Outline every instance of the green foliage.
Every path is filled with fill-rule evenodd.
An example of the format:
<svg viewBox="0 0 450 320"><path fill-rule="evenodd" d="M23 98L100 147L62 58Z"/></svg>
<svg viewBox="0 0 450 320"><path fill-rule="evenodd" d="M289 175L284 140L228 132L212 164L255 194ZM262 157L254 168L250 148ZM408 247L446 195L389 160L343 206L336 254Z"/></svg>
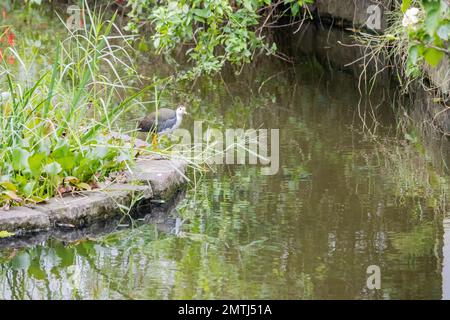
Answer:
<svg viewBox="0 0 450 320"><path fill-rule="evenodd" d="M410 43L408 54L407 67L409 74L417 72L417 67L422 60L426 61L431 67L436 67L444 57L449 55L449 50L448 41L450 33L450 12L448 4L446 0L423 0L419 1L403 0L401 9L404 14L407 14L408 10L414 7L419 9L418 22L411 25L406 26L408 36Z"/></svg>
<svg viewBox="0 0 450 320"><path fill-rule="evenodd" d="M121 60L122 51L126 44L126 39L114 34L115 46L110 44L114 18L110 21L103 21L91 13L91 20L88 27L83 30L72 33L56 48L51 70L44 70L37 81L21 81L19 72L9 65L4 64L0 75L5 81L9 98L1 101L0 108L0 207L40 202L59 193L89 189L111 173L121 170L134 159L135 153L133 144L114 137L110 133L115 129L114 122L120 115L128 110L134 100L143 90L131 93L129 88L122 83L128 78L113 68L115 64L133 65L127 61ZM117 102L117 94L119 89L129 94L128 98ZM24 64L18 52L19 48L10 48L11 52Z"/></svg>
<svg viewBox="0 0 450 320"><path fill-rule="evenodd" d="M152 36L154 47L160 52L168 53L184 44L189 46L188 53L189 57L194 63L194 68L189 72L188 76L195 76L204 73L210 74L219 71L227 61L237 65L249 62L257 49L272 55L276 50L276 44L270 45L263 35L263 29L269 18L276 19L274 13L275 9L283 10L295 16L300 12L300 8L305 4L314 2L310 0L286 0L277 2L269 0L239 0L235 1L197 0L173 1L159 1L157 5L154 1L132 0L128 2L132 9L130 16L134 18L133 22L128 25L129 30L137 31L137 22L141 19L151 22L156 32Z"/></svg>

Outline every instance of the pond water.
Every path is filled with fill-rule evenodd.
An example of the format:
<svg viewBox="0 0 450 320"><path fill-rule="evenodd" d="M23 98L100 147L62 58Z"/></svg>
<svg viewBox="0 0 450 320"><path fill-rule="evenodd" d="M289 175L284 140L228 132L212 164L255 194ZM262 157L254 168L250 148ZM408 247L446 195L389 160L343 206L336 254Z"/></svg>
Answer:
<svg viewBox="0 0 450 320"><path fill-rule="evenodd" d="M360 106L368 104L369 99L360 95L355 80L343 72L325 70L311 57L294 66L266 58L247 68L238 76L226 71L222 78L199 81L188 93L193 100L192 115L182 125L191 130L194 120L204 119L227 128L280 128L280 170L275 176L262 175L260 166L253 165L236 165L218 166L189 186L175 208L166 214L176 221L176 227L145 223L132 228L115 228L109 233L70 242L45 237L41 240L12 247L3 242L0 248L0 298L7 299L254 299L437 299L449 297L450 270L449 253L450 237L444 219L448 209L448 174L442 168L449 150L447 145L439 145L437 153L423 141L418 131L405 129L408 134L400 134L393 117L390 99L384 97L382 88L371 95L380 122L375 139L366 132L360 117ZM367 288L368 266L379 266L381 276L381 290Z"/></svg>

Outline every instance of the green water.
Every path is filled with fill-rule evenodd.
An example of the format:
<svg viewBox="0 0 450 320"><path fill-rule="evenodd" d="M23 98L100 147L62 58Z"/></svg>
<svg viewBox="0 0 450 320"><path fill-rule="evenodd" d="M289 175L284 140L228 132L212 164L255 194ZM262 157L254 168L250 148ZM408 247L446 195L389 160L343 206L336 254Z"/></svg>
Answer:
<svg viewBox="0 0 450 320"><path fill-rule="evenodd" d="M406 129L406 136L392 120L391 99L383 99L383 90L375 91L372 101L380 122L375 140L365 130L357 108L370 100L361 97L354 79L344 73L324 71L313 58L294 66L267 59L245 69L239 77L225 71L224 82L219 78L201 81L191 89L183 92L192 98L191 115L182 125L190 130L194 120L204 119L223 128L280 128L280 171L272 176L261 175L260 166L238 165L219 166L188 186L175 208L167 212L167 222L140 223L132 229L113 225L85 235L81 233L70 240L63 233L34 235L27 239L0 240L0 299L225 299L229 298L316 299L346 298L351 299L439 299L447 293L444 284L448 284L443 219L448 210L448 175L436 163L445 163L448 146L440 144L438 153L414 131ZM379 266L381 273L381 290L367 288L367 268L372 265Z"/></svg>

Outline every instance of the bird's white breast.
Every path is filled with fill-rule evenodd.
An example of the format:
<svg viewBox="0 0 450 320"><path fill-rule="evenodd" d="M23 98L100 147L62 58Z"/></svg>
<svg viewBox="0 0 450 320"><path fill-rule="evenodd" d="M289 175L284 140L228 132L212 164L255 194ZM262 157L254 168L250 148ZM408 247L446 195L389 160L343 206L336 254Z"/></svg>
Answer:
<svg viewBox="0 0 450 320"><path fill-rule="evenodd" d="M172 128L168 128L162 131L161 134L168 133L169 133L177 129L181 124L183 116L177 114L176 122L175 123L173 127Z"/></svg>

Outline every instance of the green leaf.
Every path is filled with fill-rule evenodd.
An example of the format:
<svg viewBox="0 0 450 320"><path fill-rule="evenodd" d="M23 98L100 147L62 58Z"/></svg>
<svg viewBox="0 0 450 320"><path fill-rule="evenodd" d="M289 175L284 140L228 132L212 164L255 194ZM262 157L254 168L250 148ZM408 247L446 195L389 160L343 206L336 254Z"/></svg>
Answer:
<svg viewBox="0 0 450 320"><path fill-rule="evenodd" d="M410 6L412 2L412 0L404 0L402 1L401 10L404 14Z"/></svg>
<svg viewBox="0 0 450 320"><path fill-rule="evenodd" d="M62 169L65 170L71 170L75 165L75 158L73 152L71 152L69 145L65 144L55 149L52 153L52 158L61 165Z"/></svg>
<svg viewBox="0 0 450 320"><path fill-rule="evenodd" d="M39 152L40 152L44 153L48 155L50 153L52 144L50 139L46 138L38 144L38 148Z"/></svg>
<svg viewBox="0 0 450 320"><path fill-rule="evenodd" d="M418 61L419 57L419 46L415 45L409 48L408 55L408 64L416 65Z"/></svg>
<svg viewBox="0 0 450 320"><path fill-rule="evenodd" d="M68 156L65 157L59 158L58 157L57 161L61 166L63 169L64 170L70 170L74 167L75 163L74 157Z"/></svg>
<svg viewBox="0 0 450 320"><path fill-rule="evenodd" d="M0 182L0 186L1 186L5 189L7 190L14 191L14 192L17 191L17 187L12 182L8 181L2 181L4 182Z"/></svg>
<svg viewBox="0 0 450 320"><path fill-rule="evenodd" d="M430 36L434 36L435 32L436 32L440 22L440 15L439 10L433 10L428 12L426 17L424 25L425 25L425 29Z"/></svg>
<svg viewBox="0 0 450 320"><path fill-rule="evenodd" d="M91 186L89 184L82 182L75 185L77 186L77 187L82 190L92 190Z"/></svg>
<svg viewBox="0 0 450 320"><path fill-rule="evenodd" d="M153 45L155 49L158 49L160 44L160 37L154 37Z"/></svg>
<svg viewBox="0 0 450 320"><path fill-rule="evenodd" d="M429 48L425 50L424 55L425 60L433 67L436 67L440 62L444 55L445 54L441 51L434 48Z"/></svg>
<svg viewBox="0 0 450 320"><path fill-rule="evenodd" d="M27 150L19 148L15 148L12 152L12 165L14 170L24 170L29 168L28 159L30 157L30 153Z"/></svg>
<svg viewBox="0 0 450 320"><path fill-rule="evenodd" d="M23 193L26 197L30 197L32 194L34 190L34 187L36 183L36 181L31 181L27 183L26 183L24 187L22 189L22 195Z"/></svg>
<svg viewBox="0 0 450 320"><path fill-rule="evenodd" d="M298 13L300 9L299 3L298 2L294 3L291 7L291 11L293 16L296 16Z"/></svg>
<svg viewBox="0 0 450 320"><path fill-rule="evenodd" d="M71 183L75 184L78 183L79 183L79 179L75 177L71 176L68 176L64 178L65 181Z"/></svg>
<svg viewBox="0 0 450 320"><path fill-rule="evenodd" d="M5 191L3 191L2 194L3 195L7 197L11 200L18 202L22 202L23 201L16 193L16 192L9 190Z"/></svg>
<svg viewBox="0 0 450 320"><path fill-rule="evenodd" d="M148 47L147 43L144 38L142 38L138 46L138 50L141 52L147 52L149 51L149 47ZM157 49L157 46L156 47Z"/></svg>
<svg viewBox="0 0 450 320"><path fill-rule="evenodd" d="M62 171L62 168L60 164L56 162L51 162L53 163L48 164L44 167L44 171L50 176L55 176Z"/></svg>
<svg viewBox="0 0 450 320"><path fill-rule="evenodd" d="M206 19L209 17L209 13L210 13L208 9L194 9L193 12L195 15L200 17Z"/></svg>
<svg viewBox="0 0 450 320"><path fill-rule="evenodd" d="M28 160L29 168L33 176L37 177L40 176L46 155L45 153L36 153L31 156L30 156Z"/></svg>
<svg viewBox="0 0 450 320"><path fill-rule="evenodd" d="M448 24L441 25L438 30L437 33L439 37L443 40L447 41L449 39L450 33L450 23L446 23Z"/></svg>
<svg viewBox="0 0 450 320"><path fill-rule="evenodd" d="M406 71L408 76L410 76L414 78L418 77L421 73L420 68L418 64L420 59L423 57L424 48L425 47L421 44L417 45L414 45L409 48L407 62L407 66Z"/></svg>
<svg viewBox="0 0 450 320"><path fill-rule="evenodd" d="M249 11L253 12L253 10L254 10L252 5L252 1L248 0L244 0L243 2L243 6Z"/></svg>
<svg viewBox="0 0 450 320"><path fill-rule="evenodd" d="M422 0L422 4L428 16L428 13L429 15L431 11L439 11L440 9L441 1L439 0Z"/></svg>

